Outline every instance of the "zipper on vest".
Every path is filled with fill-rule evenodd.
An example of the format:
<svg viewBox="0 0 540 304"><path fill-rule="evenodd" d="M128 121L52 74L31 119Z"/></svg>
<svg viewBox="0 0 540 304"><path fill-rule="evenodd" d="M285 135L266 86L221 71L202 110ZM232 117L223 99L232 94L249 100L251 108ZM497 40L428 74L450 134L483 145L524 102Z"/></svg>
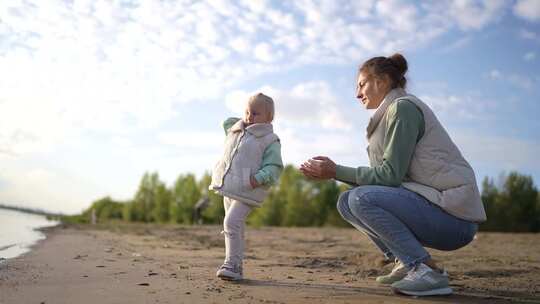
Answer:
<svg viewBox="0 0 540 304"><path fill-rule="evenodd" d="M228 164L227 165L221 180L221 186L219 187L223 187L223 185L225 177L230 169L233 159L237 152L239 145L241 141L245 135L246 134L245 130L243 130L241 135L240 135L233 151L231 154L230 160Z"/></svg>

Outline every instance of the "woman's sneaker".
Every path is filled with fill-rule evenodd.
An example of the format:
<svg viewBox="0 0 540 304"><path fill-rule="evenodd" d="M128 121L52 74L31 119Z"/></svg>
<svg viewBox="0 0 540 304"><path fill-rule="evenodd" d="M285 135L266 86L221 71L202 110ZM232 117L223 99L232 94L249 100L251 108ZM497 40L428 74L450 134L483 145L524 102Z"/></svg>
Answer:
<svg viewBox="0 0 540 304"><path fill-rule="evenodd" d="M224 264L217 270L216 275L217 277L223 280L236 281L241 280L243 279L243 275L242 266L238 265L232 266L225 264Z"/></svg>
<svg viewBox="0 0 540 304"><path fill-rule="evenodd" d="M449 285L448 275L445 271L441 272L434 270L425 264L421 263L409 271L405 278L392 284L391 286L394 292L415 296L449 295L453 292Z"/></svg>
<svg viewBox="0 0 540 304"><path fill-rule="evenodd" d="M377 282L381 284L389 285L393 283L401 280L406 277L408 271L404 264L400 261L396 259L395 264L392 270L389 274L382 276L378 276L376 279Z"/></svg>

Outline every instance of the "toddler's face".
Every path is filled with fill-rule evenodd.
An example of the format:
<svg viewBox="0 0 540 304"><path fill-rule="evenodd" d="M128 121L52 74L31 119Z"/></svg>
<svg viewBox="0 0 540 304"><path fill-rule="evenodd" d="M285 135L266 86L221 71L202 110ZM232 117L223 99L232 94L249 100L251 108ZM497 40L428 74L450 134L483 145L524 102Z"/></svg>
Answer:
<svg viewBox="0 0 540 304"><path fill-rule="evenodd" d="M270 112L269 114L264 102L249 102L246 108L244 116L244 120L245 124L250 125L256 123L270 123L271 121Z"/></svg>

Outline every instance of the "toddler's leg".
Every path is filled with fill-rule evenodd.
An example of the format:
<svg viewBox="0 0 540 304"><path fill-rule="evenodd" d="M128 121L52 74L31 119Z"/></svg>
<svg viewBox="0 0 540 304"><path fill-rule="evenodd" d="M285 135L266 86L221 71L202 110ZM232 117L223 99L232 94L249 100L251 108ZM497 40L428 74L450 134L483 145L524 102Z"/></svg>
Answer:
<svg viewBox="0 0 540 304"><path fill-rule="evenodd" d="M223 197L223 201L225 213L225 217L226 216L229 209L232 204L233 201L234 203L234 200L227 197Z"/></svg>
<svg viewBox="0 0 540 304"><path fill-rule="evenodd" d="M225 258L225 265L233 267L241 267L244 254L244 235L245 221L252 209L250 206L239 201L228 198L224 198L226 212L224 220L225 250L226 257Z"/></svg>

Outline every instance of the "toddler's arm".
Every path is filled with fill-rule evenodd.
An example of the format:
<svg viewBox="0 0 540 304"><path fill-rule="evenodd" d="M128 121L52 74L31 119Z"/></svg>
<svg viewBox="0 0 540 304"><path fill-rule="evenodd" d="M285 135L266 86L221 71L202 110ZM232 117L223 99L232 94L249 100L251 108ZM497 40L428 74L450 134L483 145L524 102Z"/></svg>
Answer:
<svg viewBox="0 0 540 304"><path fill-rule="evenodd" d="M230 117L223 121L223 125L222 123L225 133L226 135L228 131L236 122L237 122L241 119L239 118L234 117Z"/></svg>
<svg viewBox="0 0 540 304"><path fill-rule="evenodd" d="M263 154L262 164L261 167L256 174L252 176L251 181L252 186L256 187L262 185L271 185L276 183L279 179L281 173L283 169L283 164L281 156L281 145L279 141L276 141L268 146L265 150Z"/></svg>

